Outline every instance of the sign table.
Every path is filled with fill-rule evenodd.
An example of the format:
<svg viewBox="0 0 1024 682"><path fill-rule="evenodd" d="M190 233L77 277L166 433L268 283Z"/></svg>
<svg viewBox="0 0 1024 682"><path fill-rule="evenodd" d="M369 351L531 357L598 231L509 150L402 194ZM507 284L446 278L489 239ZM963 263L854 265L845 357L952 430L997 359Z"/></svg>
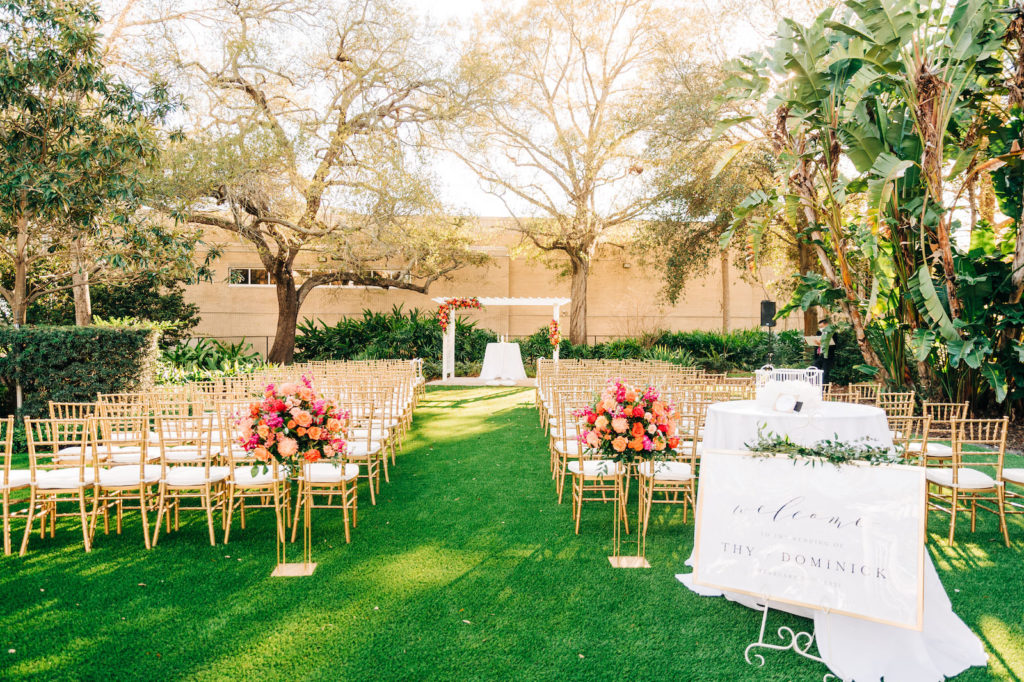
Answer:
<svg viewBox="0 0 1024 682"><path fill-rule="evenodd" d="M480 379L489 381L496 380L516 381L526 379L526 374L522 363L520 347L518 343L487 343Z"/></svg>
<svg viewBox="0 0 1024 682"><path fill-rule="evenodd" d="M825 402L799 412L780 412L751 400L716 403L708 407L702 448L709 450L746 450L746 444L757 441L759 429L789 437L797 444L811 446L824 439L854 442L866 438L868 443L877 446L892 446L892 438L884 411L879 407L839 402Z"/></svg>
<svg viewBox="0 0 1024 682"><path fill-rule="evenodd" d="M736 451L705 450L701 459L694 553L688 562L694 573L676 576L693 591L704 596L720 596L763 611L761 638L746 649L747 660L765 660L756 652L766 649L788 649L823 662L841 679L922 681L939 680L988 661L981 642L955 614L924 547L924 469L908 465L873 466L860 462L838 466L816 459L793 460L785 455L766 456ZM791 640L777 645L763 640L769 607L814 619L814 634L781 629ZM818 657L808 652L816 639Z"/></svg>

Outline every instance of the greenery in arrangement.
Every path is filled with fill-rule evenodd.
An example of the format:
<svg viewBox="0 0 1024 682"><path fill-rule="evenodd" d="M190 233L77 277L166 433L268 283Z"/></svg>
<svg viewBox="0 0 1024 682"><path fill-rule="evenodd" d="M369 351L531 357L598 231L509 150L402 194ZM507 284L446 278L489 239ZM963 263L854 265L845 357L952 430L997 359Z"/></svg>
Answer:
<svg viewBox="0 0 1024 682"><path fill-rule="evenodd" d="M145 390L153 385L157 362L159 331L146 325L129 326L87 326L65 327L27 326L19 328L0 326L0 376L6 389L6 413L14 413L15 384L20 382L24 397L22 414L38 417L48 415L48 401L65 402L90 402L96 400L97 393L113 393Z"/></svg>
<svg viewBox="0 0 1024 682"><path fill-rule="evenodd" d="M811 446L805 446L794 443L788 435L782 436L772 432L759 431L757 442L744 444L751 452L767 454L785 454L795 461L799 461L812 466L819 462L829 463L838 467L851 462L865 462L872 465L891 464L900 462L901 458L886 447L872 445L866 441L842 442L838 439L824 439Z"/></svg>
<svg viewBox="0 0 1024 682"><path fill-rule="evenodd" d="M306 580L269 578L275 563L273 512L249 508L244 531L235 526L229 544L210 547L202 515L182 514L182 530L162 536L154 551L144 550L138 513L126 513L122 535L97 533L93 551L85 555L74 519L60 519L55 539L33 539L26 559L0 557L0 622L18 625L0 628L0 676L7 680L110 678L114 656L122 679L394 680L573 680L652 679L778 682L820 679L826 671L820 664L781 652L760 669L745 664L742 649L757 638L760 615L740 605L695 595L675 580L693 546L693 519L684 522L680 506L655 506L645 547L652 569L619 571L608 566L613 521L610 504L585 507L578 536L573 533L570 505L556 503L548 463L547 441L532 405L532 391L519 389L431 389L421 404L405 447L376 506L369 505L365 482L360 482L359 522L351 544L345 544L341 511L315 509L312 521L316 575ZM955 682L1013 681L1024 667L1019 591L1024 517L1009 518L1013 548L1002 547L994 514L979 514L977 533L962 535L953 549L942 539L948 518L935 513L927 547L955 611L982 640L990 656L988 668L974 668L955 678ZM808 630L808 620L773 611L770 626ZM630 509L636 509L636 487L632 485ZM1021 458L1009 457L1009 466L1024 466Z"/></svg>

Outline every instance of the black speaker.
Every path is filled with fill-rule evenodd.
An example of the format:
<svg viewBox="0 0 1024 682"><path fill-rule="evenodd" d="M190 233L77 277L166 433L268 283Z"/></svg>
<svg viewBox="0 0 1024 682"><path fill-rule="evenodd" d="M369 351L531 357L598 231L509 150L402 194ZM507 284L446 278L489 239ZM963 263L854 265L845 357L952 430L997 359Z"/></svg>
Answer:
<svg viewBox="0 0 1024 682"><path fill-rule="evenodd" d="M776 313L776 302L769 300L762 300L760 306L760 325L763 327L773 327L777 325L774 318Z"/></svg>

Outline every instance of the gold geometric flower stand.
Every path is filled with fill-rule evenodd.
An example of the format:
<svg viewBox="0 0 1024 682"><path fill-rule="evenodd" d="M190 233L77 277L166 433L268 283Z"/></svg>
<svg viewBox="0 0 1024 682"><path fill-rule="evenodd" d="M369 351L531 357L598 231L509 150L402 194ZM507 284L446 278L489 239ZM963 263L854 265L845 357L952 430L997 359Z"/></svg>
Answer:
<svg viewBox="0 0 1024 682"><path fill-rule="evenodd" d="M613 555L608 557L610 564L615 568L652 568L645 556L645 542L638 524L637 531L637 555L626 556L620 555L621 543L621 534L622 516L617 502L615 507L615 522L613 540ZM624 510L626 497L626 490L620 481L619 489L622 496Z"/></svg>
<svg viewBox="0 0 1024 682"><path fill-rule="evenodd" d="M286 559L286 548L288 543L282 540L283 530L279 528L275 535L277 542L277 565L270 577L300 577L313 575L317 564L311 561L311 534L310 513L311 501L309 491L300 479L299 485L304 504L303 523L303 554L301 562L288 563Z"/></svg>

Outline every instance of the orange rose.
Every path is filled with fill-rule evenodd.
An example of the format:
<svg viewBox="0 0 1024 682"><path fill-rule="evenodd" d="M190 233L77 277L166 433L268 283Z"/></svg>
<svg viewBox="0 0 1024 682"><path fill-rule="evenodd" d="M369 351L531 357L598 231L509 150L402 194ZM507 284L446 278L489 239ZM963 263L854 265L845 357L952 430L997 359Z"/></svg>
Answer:
<svg viewBox="0 0 1024 682"><path fill-rule="evenodd" d="M294 420L289 420L286 425L287 428L291 430L295 429L296 425L296 421Z"/></svg>
<svg viewBox="0 0 1024 682"><path fill-rule="evenodd" d="M304 453L305 459L309 462L315 462L322 458L319 450L314 449Z"/></svg>
<svg viewBox="0 0 1024 682"><path fill-rule="evenodd" d="M260 461L265 462L270 461L270 454L266 447L259 446L254 449L252 453L255 458Z"/></svg>
<svg viewBox="0 0 1024 682"><path fill-rule="evenodd" d="M341 421L335 418L331 418L327 420L327 430L332 433L336 433L342 429L342 425Z"/></svg>
<svg viewBox="0 0 1024 682"><path fill-rule="evenodd" d="M616 438L612 441L612 445L613 449L617 452L623 452L627 446L627 442L626 438L620 436Z"/></svg>
<svg viewBox="0 0 1024 682"><path fill-rule="evenodd" d="M630 389L625 392L625 402L630 403L635 402L638 396L635 390Z"/></svg>
<svg viewBox="0 0 1024 682"><path fill-rule="evenodd" d="M296 432L299 437L302 437L306 435L307 431L305 428L300 426L297 430Z"/></svg>
<svg viewBox="0 0 1024 682"><path fill-rule="evenodd" d="M653 449L657 451L661 451L665 449L666 445L665 441L662 439L658 439L653 442Z"/></svg>
<svg viewBox="0 0 1024 682"><path fill-rule="evenodd" d="M308 427L312 422L312 417L309 412L301 411L295 415L295 420L298 425L304 427Z"/></svg>
<svg viewBox="0 0 1024 682"><path fill-rule="evenodd" d="M634 438L642 437L644 435L645 431L643 424L640 422L635 422L632 427L631 434Z"/></svg>
<svg viewBox="0 0 1024 682"><path fill-rule="evenodd" d="M261 423L261 424L257 426L256 431L261 439L266 439L269 434L269 427L265 424Z"/></svg>
<svg viewBox="0 0 1024 682"><path fill-rule="evenodd" d="M628 447L633 450L638 451L643 449L643 437L637 437L632 440L628 443Z"/></svg>
<svg viewBox="0 0 1024 682"><path fill-rule="evenodd" d="M322 430L320 427L312 426L307 429L307 433L310 438L314 440L318 440L320 438Z"/></svg>

